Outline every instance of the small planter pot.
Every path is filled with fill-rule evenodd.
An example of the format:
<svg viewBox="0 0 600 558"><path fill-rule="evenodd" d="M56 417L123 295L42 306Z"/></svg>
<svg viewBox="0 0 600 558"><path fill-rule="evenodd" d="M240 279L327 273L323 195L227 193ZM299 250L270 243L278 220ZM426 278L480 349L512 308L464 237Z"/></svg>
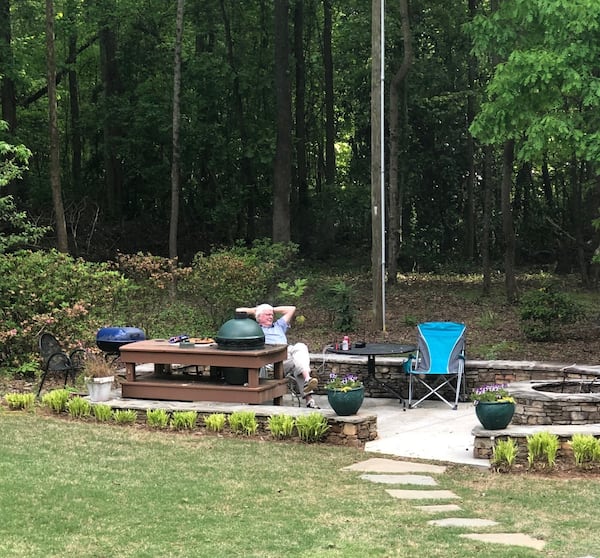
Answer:
<svg viewBox="0 0 600 558"><path fill-rule="evenodd" d="M487 430L498 430L506 428L511 421L515 410L515 403L509 402L478 402L475 406L476 415L482 426Z"/></svg>
<svg viewBox="0 0 600 558"><path fill-rule="evenodd" d="M362 405L364 398L364 385L347 391L332 389L327 389L328 402L336 414L340 416L347 416L356 414Z"/></svg>
<svg viewBox="0 0 600 558"><path fill-rule="evenodd" d="M90 401L95 402L100 402L109 400L111 397L111 392L114 379L112 375L107 377L86 378L86 385L88 390Z"/></svg>

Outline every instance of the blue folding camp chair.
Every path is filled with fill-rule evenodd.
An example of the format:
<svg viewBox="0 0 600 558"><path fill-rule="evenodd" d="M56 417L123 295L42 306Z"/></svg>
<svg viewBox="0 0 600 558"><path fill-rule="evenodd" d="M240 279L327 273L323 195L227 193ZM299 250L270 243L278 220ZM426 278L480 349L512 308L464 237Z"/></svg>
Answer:
<svg viewBox="0 0 600 558"><path fill-rule="evenodd" d="M410 356L405 365L405 369L409 376L409 393L408 404L409 408L414 408L427 398L434 395L451 407L457 409L460 394L465 400L465 389L463 380L465 353L465 338L466 328L464 324L449 322L427 322L417 325L417 332L418 336L416 353ZM415 388L419 385L424 386L426 394L413 402ZM454 402L448 397L448 393L453 394Z"/></svg>

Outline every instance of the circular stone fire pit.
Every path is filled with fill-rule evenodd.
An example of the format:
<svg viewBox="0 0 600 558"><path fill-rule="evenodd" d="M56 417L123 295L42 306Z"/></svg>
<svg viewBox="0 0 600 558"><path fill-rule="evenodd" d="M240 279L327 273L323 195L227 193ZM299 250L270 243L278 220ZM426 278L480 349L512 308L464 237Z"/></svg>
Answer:
<svg viewBox="0 0 600 558"><path fill-rule="evenodd" d="M593 380L560 380L545 382L519 382L509 385L509 392L515 399L517 404L512 424L533 425L557 424L564 425L587 424L600 423L600 378Z"/></svg>

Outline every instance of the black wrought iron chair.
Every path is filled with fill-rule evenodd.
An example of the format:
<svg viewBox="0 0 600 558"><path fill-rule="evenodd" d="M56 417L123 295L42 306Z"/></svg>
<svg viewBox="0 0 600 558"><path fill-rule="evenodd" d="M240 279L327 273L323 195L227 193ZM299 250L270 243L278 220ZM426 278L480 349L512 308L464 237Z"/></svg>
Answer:
<svg viewBox="0 0 600 558"><path fill-rule="evenodd" d="M69 353L65 352L55 337L49 333L42 333L38 340L38 346L43 361L42 366L43 372L37 394L39 396L45 381L49 373L59 374L64 373L65 377L64 386L65 388L71 373L74 382L77 375L83 368L85 360L86 354L85 350L78 348L73 350Z"/></svg>

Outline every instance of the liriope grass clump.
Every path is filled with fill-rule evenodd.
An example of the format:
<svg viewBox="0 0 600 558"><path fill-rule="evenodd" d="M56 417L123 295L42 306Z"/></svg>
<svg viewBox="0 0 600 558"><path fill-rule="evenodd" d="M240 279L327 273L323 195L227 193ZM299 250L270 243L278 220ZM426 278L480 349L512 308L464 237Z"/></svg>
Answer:
<svg viewBox="0 0 600 558"><path fill-rule="evenodd" d="M32 393L9 393L4 395L4 399L8 405L10 409L15 410L27 410L32 409L35 401L35 395Z"/></svg>
<svg viewBox="0 0 600 558"><path fill-rule="evenodd" d="M240 434L249 435L256 433L258 426L258 422L255 413L252 411L234 411L229 417L228 421L232 432Z"/></svg>
<svg viewBox="0 0 600 558"><path fill-rule="evenodd" d="M137 411L133 409L117 409L112 412L112 416L115 422L119 424L131 424L136 422L137 418Z"/></svg>
<svg viewBox="0 0 600 558"><path fill-rule="evenodd" d="M112 409L109 405L101 404L93 405L92 410L93 415L96 421L101 422L105 422L109 421L112 417Z"/></svg>
<svg viewBox="0 0 600 558"><path fill-rule="evenodd" d="M225 413L213 413L203 418L204 422L208 430L215 432L219 432L223 431L227 421Z"/></svg>
<svg viewBox="0 0 600 558"><path fill-rule="evenodd" d="M549 432L538 432L527 437L528 459L529 467L533 467L535 463L540 461L545 458L547 465L551 468L555 466L557 453L560 446L560 444L558 436Z"/></svg>
<svg viewBox="0 0 600 558"><path fill-rule="evenodd" d="M518 453L518 443L512 438L508 438L506 439L497 441L493 449L493 455L491 461L492 464L498 471L509 470L514 466Z"/></svg>
<svg viewBox="0 0 600 558"><path fill-rule="evenodd" d="M277 415L273 415L268 418L268 428L274 438L280 439L289 438L291 437L296 423L294 418L291 415L279 414Z"/></svg>
<svg viewBox="0 0 600 558"><path fill-rule="evenodd" d="M67 404L71 395L70 391L66 389L56 389L44 394L42 397L42 405L50 409L56 413L60 413L65 412L67 408Z"/></svg>
<svg viewBox="0 0 600 558"><path fill-rule="evenodd" d="M171 427L176 430L191 430L195 427L197 419L197 411L176 411L172 414L170 423Z"/></svg>
<svg viewBox="0 0 600 558"><path fill-rule="evenodd" d="M78 396L77 396L70 399L67 403L67 410L69 414L72 418L85 418L90 416L91 412L91 405L88 400Z"/></svg>
<svg viewBox="0 0 600 558"><path fill-rule="evenodd" d="M150 428L157 429L165 429L169 424L169 414L166 410L162 409L148 409L146 412L146 423Z"/></svg>
<svg viewBox="0 0 600 558"><path fill-rule="evenodd" d="M309 443L321 441L325 436L330 427L325 416L318 412L314 412L297 417L295 423L300 439Z"/></svg>

